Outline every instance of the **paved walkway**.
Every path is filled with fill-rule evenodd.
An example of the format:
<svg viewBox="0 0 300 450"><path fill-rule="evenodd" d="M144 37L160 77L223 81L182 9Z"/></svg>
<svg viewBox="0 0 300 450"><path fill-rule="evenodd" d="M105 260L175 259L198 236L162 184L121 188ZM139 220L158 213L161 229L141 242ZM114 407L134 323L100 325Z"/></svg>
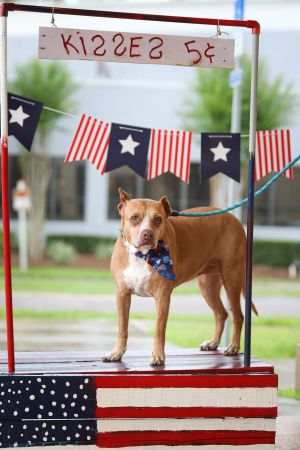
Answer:
<svg viewBox="0 0 300 450"><path fill-rule="evenodd" d="M99 295L71 294L14 292L14 307L19 309L50 310L90 310L108 312L116 312L115 297L112 295ZM285 316L290 317L300 316L300 302L298 298L290 297L283 298L279 297L255 297L255 304L259 312L262 317L271 316ZM171 303L171 312L179 314L211 314L211 311L200 295L173 295ZM155 312L155 305L152 298L144 298L133 296L131 311L144 313Z"/></svg>

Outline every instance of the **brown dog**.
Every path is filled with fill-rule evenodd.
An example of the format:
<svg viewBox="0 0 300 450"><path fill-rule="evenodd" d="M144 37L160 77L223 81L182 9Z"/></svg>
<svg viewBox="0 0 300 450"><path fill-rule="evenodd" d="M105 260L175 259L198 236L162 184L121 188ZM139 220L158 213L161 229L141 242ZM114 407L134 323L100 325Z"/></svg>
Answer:
<svg viewBox="0 0 300 450"><path fill-rule="evenodd" d="M132 293L141 296L153 296L156 302L157 316L151 365L160 365L165 363L165 335L172 290L178 285L196 278L201 292L215 316L215 332L212 338L201 345L201 350L215 350L219 345L225 322L228 315L221 301L220 292L223 284L227 294L233 318L233 333L231 343L225 351L225 355L235 355L239 352L241 331L243 323L243 315L240 304L241 293L245 292L245 266L246 238L242 224L230 213L200 218L170 217L171 207L166 197L162 197L159 201L144 199L130 199L125 191L119 189L120 201L118 208L121 218L121 235L115 245L111 261L111 268L116 284L119 327L117 342L111 353L103 358L104 361L119 361L125 352L127 343L129 313ZM156 249L161 239L167 244L176 277L175 281L165 278L140 257L136 256L137 251L146 256L151 249ZM195 208L188 211L195 212L213 210L213 208ZM254 304L251 309L256 313Z"/></svg>

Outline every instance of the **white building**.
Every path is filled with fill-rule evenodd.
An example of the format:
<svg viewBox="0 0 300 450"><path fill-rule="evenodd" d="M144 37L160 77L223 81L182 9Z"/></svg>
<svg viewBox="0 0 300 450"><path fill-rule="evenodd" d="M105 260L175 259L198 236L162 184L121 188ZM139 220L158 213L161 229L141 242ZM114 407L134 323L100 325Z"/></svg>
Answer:
<svg viewBox="0 0 300 450"><path fill-rule="evenodd" d="M200 158L200 145L195 140L192 151L191 183L187 185L168 173L148 183L126 167L101 176L89 162L67 164L63 162L77 124L78 118L63 117L61 124L66 130L55 130L50 143L53 166L53 172L49 193L45 235L117 235L119 226L117 211L117 189L120 185L134 196L143 196L158 198L162 195L168 195L174 209L181 209L209 203L209 183L200 184L198 173ZM182 129L179 112L195 73L193 68L106 63L105 70L95 62L72 61L67 63L80 85L77 96L78 104L78 117L83 112L108 121L155 128ZM300 62L298 55L300 5L298 1L248 0L246 4L245 19L259 20L262 28L260 54L267 58L270 68L270 77L280 72L284 78L293 82L300 94ZM256 203L255 233L258 238L300 240L300 170L296 167L294 181L281 180ZM79 1L71 0L54 4L87 8L205 17L234 18L234 0L161 0L143 1L127 0ZM45 14L17 13L9 14L8 30L9 42L9 78L13 78L15 66L37 56L38 40L38 26L50 26L50 16ZM56 15L56 26L87 29L135 31L153 33L197 35L210 36L216 34L214 27L146 22L134 22L106 19L60 16ZM12 136L9 140L10 168L10 178L13 185L19 177L18 158L20 148ZM291 125L293 155L299 154L300 130L300 108L294 113L294 121ZM251 43L250 30L245 33L245 47L249 50ZM18 2L51 5L53 1ZM16 225L12 220L12 229Z"/></svg>

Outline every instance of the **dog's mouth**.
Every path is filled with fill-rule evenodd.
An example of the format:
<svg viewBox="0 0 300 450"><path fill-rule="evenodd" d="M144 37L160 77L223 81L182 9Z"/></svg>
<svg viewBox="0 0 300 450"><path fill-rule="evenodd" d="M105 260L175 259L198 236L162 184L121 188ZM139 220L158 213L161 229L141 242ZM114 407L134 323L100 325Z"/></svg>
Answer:
<svg viewBox="0 0 300 450"><path fill-rule="evenodd" d="M141 240L143 241L138 242L136 246L135 244L135 249L136 247L137 251L140 251L145 254L146 253L150 250L156 248L157 246L157 244L152 240Z"/></svg>

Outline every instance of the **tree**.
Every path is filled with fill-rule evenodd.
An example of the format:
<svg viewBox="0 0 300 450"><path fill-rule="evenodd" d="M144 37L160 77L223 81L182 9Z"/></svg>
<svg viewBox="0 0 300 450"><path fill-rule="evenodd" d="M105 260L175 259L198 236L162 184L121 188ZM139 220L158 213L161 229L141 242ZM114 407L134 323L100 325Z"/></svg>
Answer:
<svg viewBox="0 0 300 450"><path fill-rule="evenodd" d="M232 89L229 85L229 71L224 69L214 69L210 70L198 69L196 73L196 79L191 88L192 96L186 99L182 116L185 128L198 133L203 132L230 132L231 122ZM259 65L258 93L257 98L257 130L274 129L288 125L292 120L295 108L298 103L298 96L292 83L285 81L282 75L278 75L271 80L266 60L262 60ZM248 56L244 56L242 61L243 73L241 118L241 133L245 135L249 134L250 89L251 71L251 61ZM242 138L242 163L248 160L248 139ZM216 177L212 177L211 182L216 188Z"/></svg>
<svg viewBox="0 0 300 450"><path fill-rule="evenodd" d="M49 152L48 140L57 123L63 116L52 111L43 108L31 151L21 153L21 166L22 174L31 191L32 207L29 216L29 252L31 260L38 261L42 257L44 248L43 227L45 219L47 194L51 173L51 163ZM12 93L43 102L45 106L62 111L71 111L75 106L73 95L77 87L70 72L64 64L59 62L52 62L48 63L35 60L30 61L17 67L16 74L9 87Z"/></svg>

